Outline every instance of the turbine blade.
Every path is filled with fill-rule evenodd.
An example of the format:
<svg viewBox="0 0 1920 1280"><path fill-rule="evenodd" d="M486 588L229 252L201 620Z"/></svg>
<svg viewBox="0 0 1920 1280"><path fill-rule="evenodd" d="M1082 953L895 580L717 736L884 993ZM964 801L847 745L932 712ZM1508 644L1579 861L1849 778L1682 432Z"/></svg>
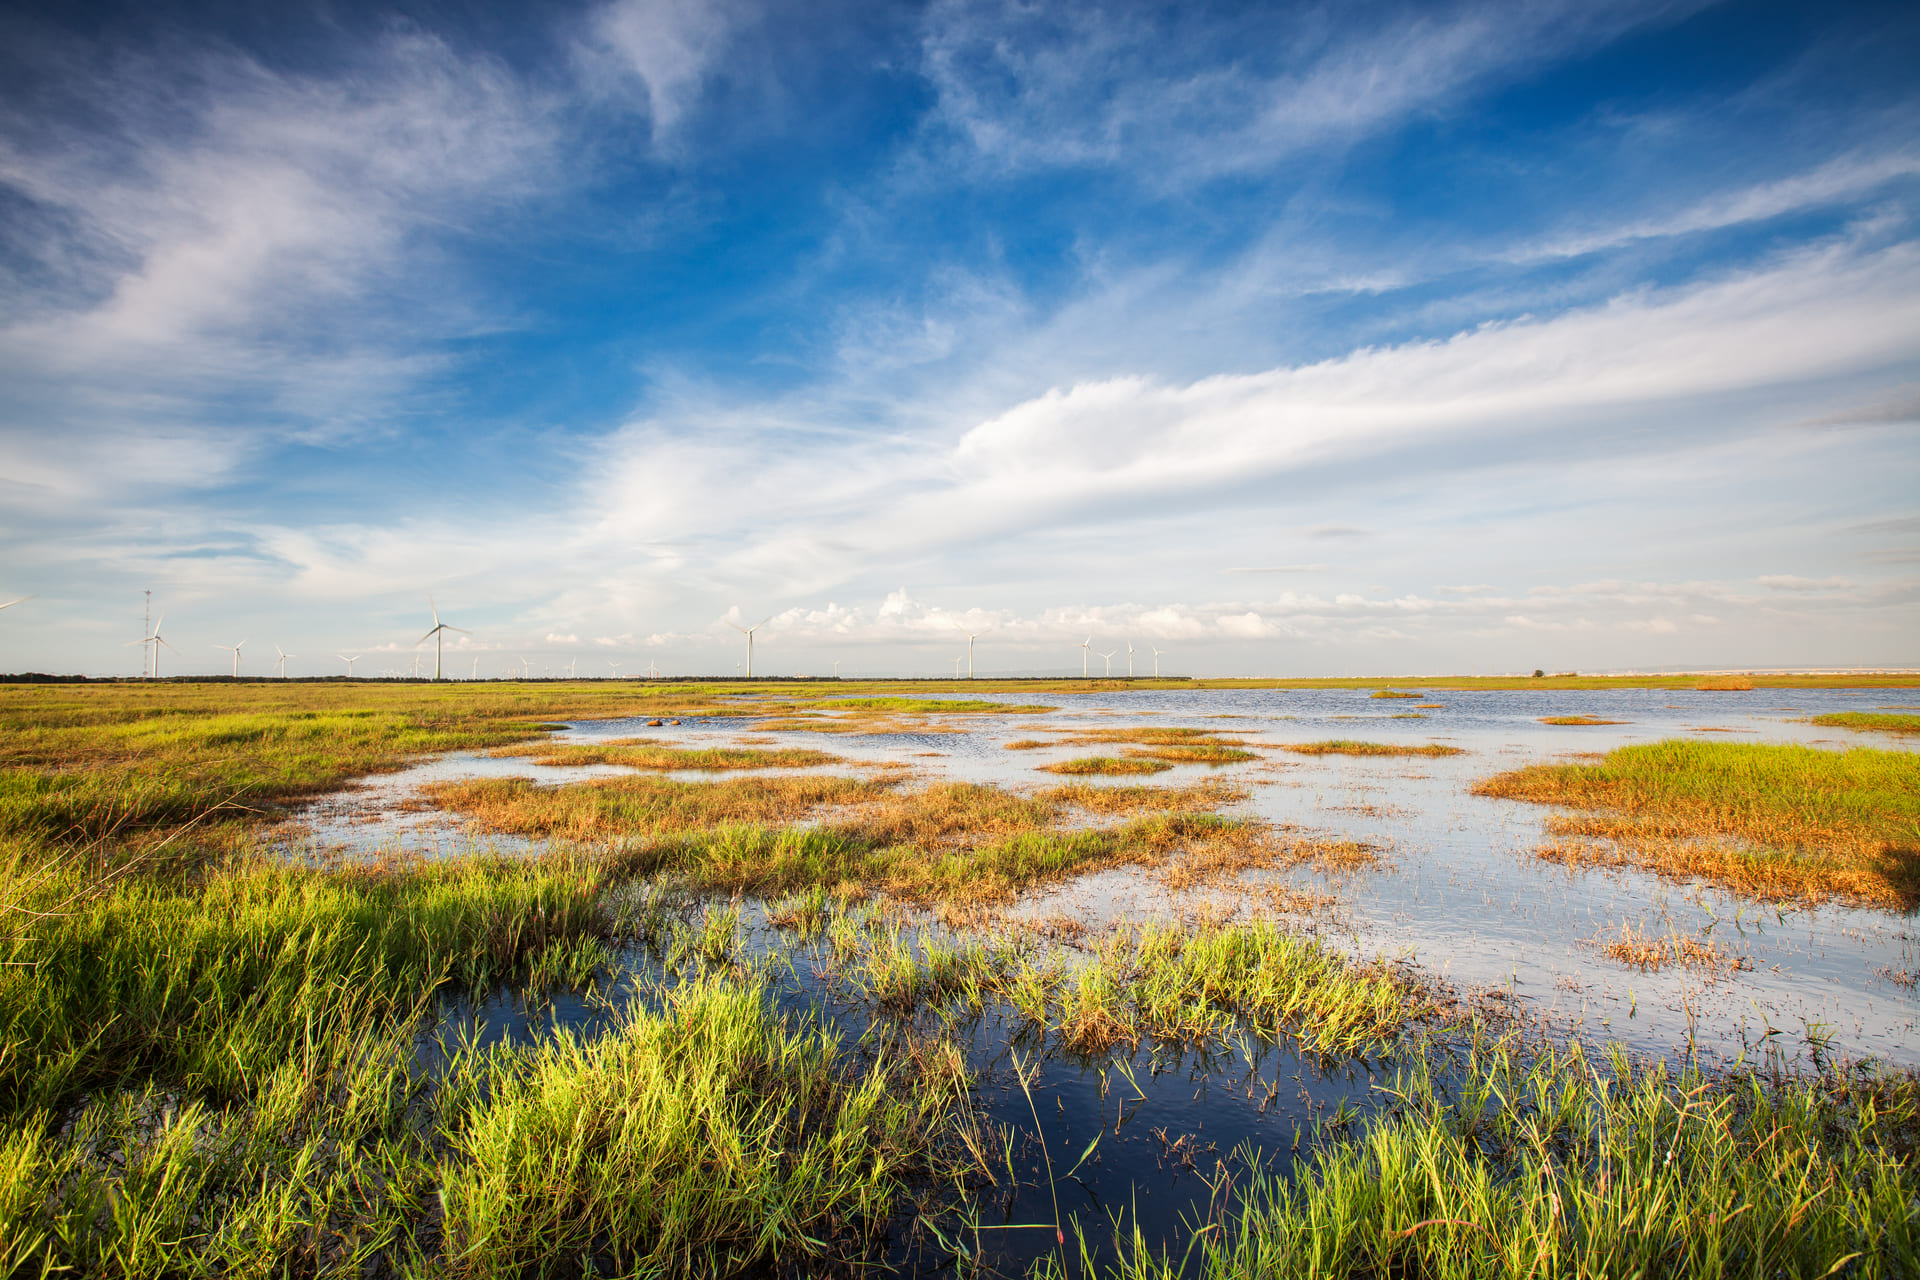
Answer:
<svg viewBox="0 0 1920 1280"><path fill-rule="evenodd" d="M0 605L0 609L8 608L36 597L30 594L6 602Z"/></svg>
<svg viewBox="0 0 1920 1280"><path fill-rule="evenodd" d="M161 637L156 634L154 638L155 642L167 648L171 651L177 654L179 651Z"/></svg>
<svg viewBox="0 0 1920 1280"><path fill-rule="evenodd" d="M455 632L461 634L472 634L470 630L454 627L443 624L440 628L442 630Z"/></svg>
<svg viewBox="0 0 1920 1280"><path fill-rule="evenodd" d="M433 598L430 593L429 599L431 612L436 626L438 625L439 621L437 614L437 607L434 602Z"/></svg>
<svg viewBox="0 0 1920 1280"><path fill-rule="evenodd" d="M748 630L756 630L771 621L774 615L768 615Z"/></svg>
<svg viewBox="0 0 1920 1280"><path fill-rule="evenodd" d="M426 640L432 639L435 633L441 629L437 626L414 643L416 648L425 643Z"/></svg>

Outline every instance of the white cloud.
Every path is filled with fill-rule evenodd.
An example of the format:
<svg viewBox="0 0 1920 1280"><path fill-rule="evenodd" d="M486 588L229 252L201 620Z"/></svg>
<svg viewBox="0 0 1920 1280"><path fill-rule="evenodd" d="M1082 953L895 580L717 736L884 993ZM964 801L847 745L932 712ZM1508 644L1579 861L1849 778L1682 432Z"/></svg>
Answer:
<svg viewBox="0 0 1920 1280"><path fill-rule="evenodd" d="M590 41L583 52L592 67L612 63L622 72L638 79L645 97L653 140L657 146L668 141L690 111L744 16L740 5L717 0L614 0L596 13L590 23Z"/></svg>

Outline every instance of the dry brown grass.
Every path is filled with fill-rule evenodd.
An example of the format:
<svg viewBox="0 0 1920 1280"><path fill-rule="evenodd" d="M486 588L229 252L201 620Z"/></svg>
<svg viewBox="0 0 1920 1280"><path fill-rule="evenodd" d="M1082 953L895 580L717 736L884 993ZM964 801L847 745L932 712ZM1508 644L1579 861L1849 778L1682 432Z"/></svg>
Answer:
<svg viewBox="0 0 1920 1280"><path fill-rule="evenodd" d="M1036 739L1021 739L1004 744L1007 750L1029 750L1049 747L1055 745L1054 742Z"/></svg>
<svg viewBox="0 0 1920 1280"><path fill-rule="evenodd" d="M1246 800L1250 794L1245 788L1224 782L1208 781L1185 787L1065 785L1040 792L1038 798L1054 804L1073 806L1100 815L1127 815L1166 811L1207 812Z"/></svg>
<svg viewBox="0 0 1920 1280"><path fill-rule="evenodd" d="M1541 717L1539 723L1558 726L1599 726L1623 724L1628 722L1581 715L1564 715L1560 716Z"/></svg>
<svg viewBox="0 0 1920 1280"><path fill-rule="evenodd" d="M1703 971L1716 978L1752 967L1749 957L1730 955L1712 941L1674 933L1658 935L1639 932L1629 925L1624 927L1616 938L1601 944L1600 951L1609 958L1644 972L1656 972L1671 966Z"/></svg>
<svg viewBox="0 0 1920 1280"><path fill-rule="evenodd" d="M1058 808L1044 799L973 783L942 783L909 793L889 793L866 799L860 807L831 815L830 824L837 833L876 846L911 845L925 850L953 844L979 844L1047 830L1055 824Z"/></svg>
<svg viewBox="0 0 1920 1280"><path fill-rule="evenodd" d="M1714 677L1700 680L1692 687L1697 691L1751 691L1755 686L1752 680L1744 677Z"/></svg>
<svg viewBox="0 0 1920 1280"><path fill-rule="evenodd" d="M1616 749L1596 763L1537 765L1500 774L1475 785L1475 794L1583 810L1549 818L1548 833L1572 841L1542 850L1540 856L1564 863L1632 866L1679 878L1702 879L1764 900L1814 902L1836 897L1904 910L1920 903L1920 756L1859 748L1836 753L1803 747L1671 740Z"/></svg>
<svg viewBox="0 0 1920 1280"><path fill-rule="evenodd" d="M742 747L679 748L652 743L643 739L619 739L597 744L537 743L495 749L492 756L530 757L536 764L558 766L604 764L659 771L686 770L709 771L812 767L843 762L841 757L801 747L766 750Z"/></svg>
<svg viewBox="0 0 1920 1280"><path fill-rule="evenodd" d="M1038 766L1038 770L1057 774L1081 776L1088 775L1149 775L1167 771L1174 767L1170 763L1149 759L1106 757L1084 757Z"/></svg>
<svg viewBox="0 0 1920 1280"><path fill-rule="evenodd" d="M1463 749L1439 744L1395 744L1348 740L1327 740L1314 742L1283 744L1282 749L1296 754L1315 755L1339 754L1343 755L1392 757L1397 756L1439 757L1463 754Z"/></svg>
<svg viewBox="0 0 1920 1280"><path fill-rule="evenodd" d="M740 823L780 824L798 821L824 808L876 800L888 794L889 782L829 776L797 776L729 779L715 782L682 782L641 775L549 787L521 778L461 780L428 785L423 793L439 807L460 813L486 831L531 837L592 842L619 838L664 836Z"/></svg>
<svg viewBox="0 0 1920 1280"><path fill-rule="evenodd" d="M1368 695L1373 699L1415 699L1425 696L1419 693L1388 690L1377 690Z"/></svg>
<svg viewBox="0 0 1920 1280"><path fill-rule="evenodd" d="M1415 705L1417 710L1433 710L1444 709L1445 704L1433 703L1420 703Z"/></svg>
<svg viewBox="0 0 1920 1280"><path fill-rule="evenodd" d="M1250 871L1280 869L1311 865L1321 870L1348 872L1375 867L1380 861L1378 849L1360 842L1303 836L1250 824L1222 828L1206 839L1193 840L1178 857L1165 863L1158 876L1169 889L1181 891L1203 886L1226 886Z"/></svg>

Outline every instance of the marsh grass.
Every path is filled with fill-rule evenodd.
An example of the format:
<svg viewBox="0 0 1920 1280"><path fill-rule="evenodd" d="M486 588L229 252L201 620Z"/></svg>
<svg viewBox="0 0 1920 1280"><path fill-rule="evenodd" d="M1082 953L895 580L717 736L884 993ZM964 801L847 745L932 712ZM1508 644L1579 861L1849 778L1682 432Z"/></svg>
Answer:
<svg viewBox="0 0 1920 1280"><path fill-rule="evenodd" d="M1835 896L1906 910L1920 900L1920 755L1857 747L1841 752L1801 746L1670 740L1615 749L1597 763L1537 765L1497 775L1476 785L1475 794L1562 806L1587 812L1551 818L1549 833L1586 842L1548 846L1540 855L1561 862L1615 862L1680 877L1704 879L1768 901L1816 901Z"/></svg>
<svg viewBox="0 0 1920 1280"><path fill-rule="evenodd" d="M1716 677L1699 681L1692 687L1697 691L1749 691L1755 688L1754 682L1750 679L1742 677Z"/></svg>
<svg viewBox="0 0 1920 1280"><path fill-rule="evenodd" d="M470 779L429 784L421 793L436 806L460 813L484 831L577 842L646 839L734 824L796 822L823 808L875 801L887 794L890 782L834 776L786 776L731 778L712 782L691 782L640 775L545 787L525 778Z"/></svg>
<svg viewBox="0 0 1920 1280"><path fill-rule="evenodd" d="M803 768L842 763L842 758L828 753L802 748L763 749L747 747L680 748L651 743L643 739L619 739L597 744L543 743L496 748L489 755L531 758L536 764L554 766L608 764L638 769L668 771L717 771L784 768Z"/></svg>
<svg viewBox="0 0 1920 1280"><path fill-rule="evenodd" d="M1901 734L1920 734L1920 715L1879 713L1844 712L1818 715L1811 718L1811 723L1822 726L1844 728L1857 731L1874 731Z"/></svg>
<svg viewBox="0 0 1920 1280"><path fill-rule="evenodd" d="M1376 690L1369 695L1371 699L1417 699L1425 695L1417 693L1389 690Z"/></svg>
<svg viewBox="0 0 1920 1280"><path fill-rule="evenodd" d="M1558 726L1599 726L1623 724L1628 722L1582 715L1560 715L1540 718L1539 723Z"/></svg>
<svg viewBox="0 0 1920 1280"><path fill-rule="evenodd" d="M1196 1273L1225 1280L1254 1276L1479 1278L1763 1275L1897 1277L1920 1270L1920 1174L1911 1147L1919 1089L1912 1080L1826 1078L1771 1085L1757 1077L1719 1079L1570 1050L1521 1059L1505 1044L1476 1046L1453 1088L1423 1061L1403 1071L1386 1093L1394 1105L1354 1124L1326 1127L1291 1173L1270 1171L1249 1151L1245 1175L1220 1184L1226 1203L1208 1230L1194 1232L1188 1252L1162 1252L1134 1234L1116 1240L1122 1261L1102 1267L1082 1244L1081 1274L1159 1280ZM1066 1274L1057 1259L1042 1274Z"/></svg>
<svg viewBox="0 0 1920 1280"><path fill-rule="evenodd" d="M1302 743L1283 744L1282 749L1296 754L1315 755L1337 754L1359 756L1406 756L1439 757L1463 754L1463 749L1439 744L1403 744L1337 739Z"/></svg>
<svg viewBox="0 0 1920 1280"><path fill-rule="evenodd" d="M1079 758L1038 766L1040 771L1069 775L1150 775L1170 770L1174 765L1163 760L1098 756Z"/></svg>
<svg viewBox="0 0 1920 1280"><path fill-rule="evenodd" d="M1671 966L1701 970L1716 978L1751 967L1748 957L1730 955L1712 940L1674 933L1656 934L1639 931L1629 925L1623 927L1619 935L1600 944L1600 951L1609 958L1644 972L1656 972Z"/></svg>
<svg viewBox="0 0 1920 1280"><path fill-rule="evenodd" d="M1036 797L1048 803L1071 806L1099 815L1129 814L1169 811L1206 812L1243 802L1249 798L1250 792L1243 786L1212 779L1190 785L1173 787L1133 785L1098 786L1087 784L1071 784L1041 791Z"/></svg>

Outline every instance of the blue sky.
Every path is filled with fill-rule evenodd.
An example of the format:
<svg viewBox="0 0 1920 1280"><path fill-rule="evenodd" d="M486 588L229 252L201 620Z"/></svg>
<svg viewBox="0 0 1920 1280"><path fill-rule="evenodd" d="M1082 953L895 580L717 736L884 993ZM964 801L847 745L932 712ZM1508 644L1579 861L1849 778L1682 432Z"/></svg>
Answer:
<svg viewBox="0 0 1920 1280"><path fill-rule="evenodd" d="M1179 674L1289 674L1920 663L1920 15L1911 6L1576 2L1227 7L980 3L782 6L618 0L567 6L10 6L0 23L0 596L36 598L0 613L0 669L136 673L144 589L167 618L163 672L226 671L236 638L256 674L284 647L291 675L409 667L431 594L460 627L451 666L731 673L743 647L725 623L773 615L756 648L762 671L947 672L975 629L981 671L1077 672L1081 651L1159 647Z"/></svg>

